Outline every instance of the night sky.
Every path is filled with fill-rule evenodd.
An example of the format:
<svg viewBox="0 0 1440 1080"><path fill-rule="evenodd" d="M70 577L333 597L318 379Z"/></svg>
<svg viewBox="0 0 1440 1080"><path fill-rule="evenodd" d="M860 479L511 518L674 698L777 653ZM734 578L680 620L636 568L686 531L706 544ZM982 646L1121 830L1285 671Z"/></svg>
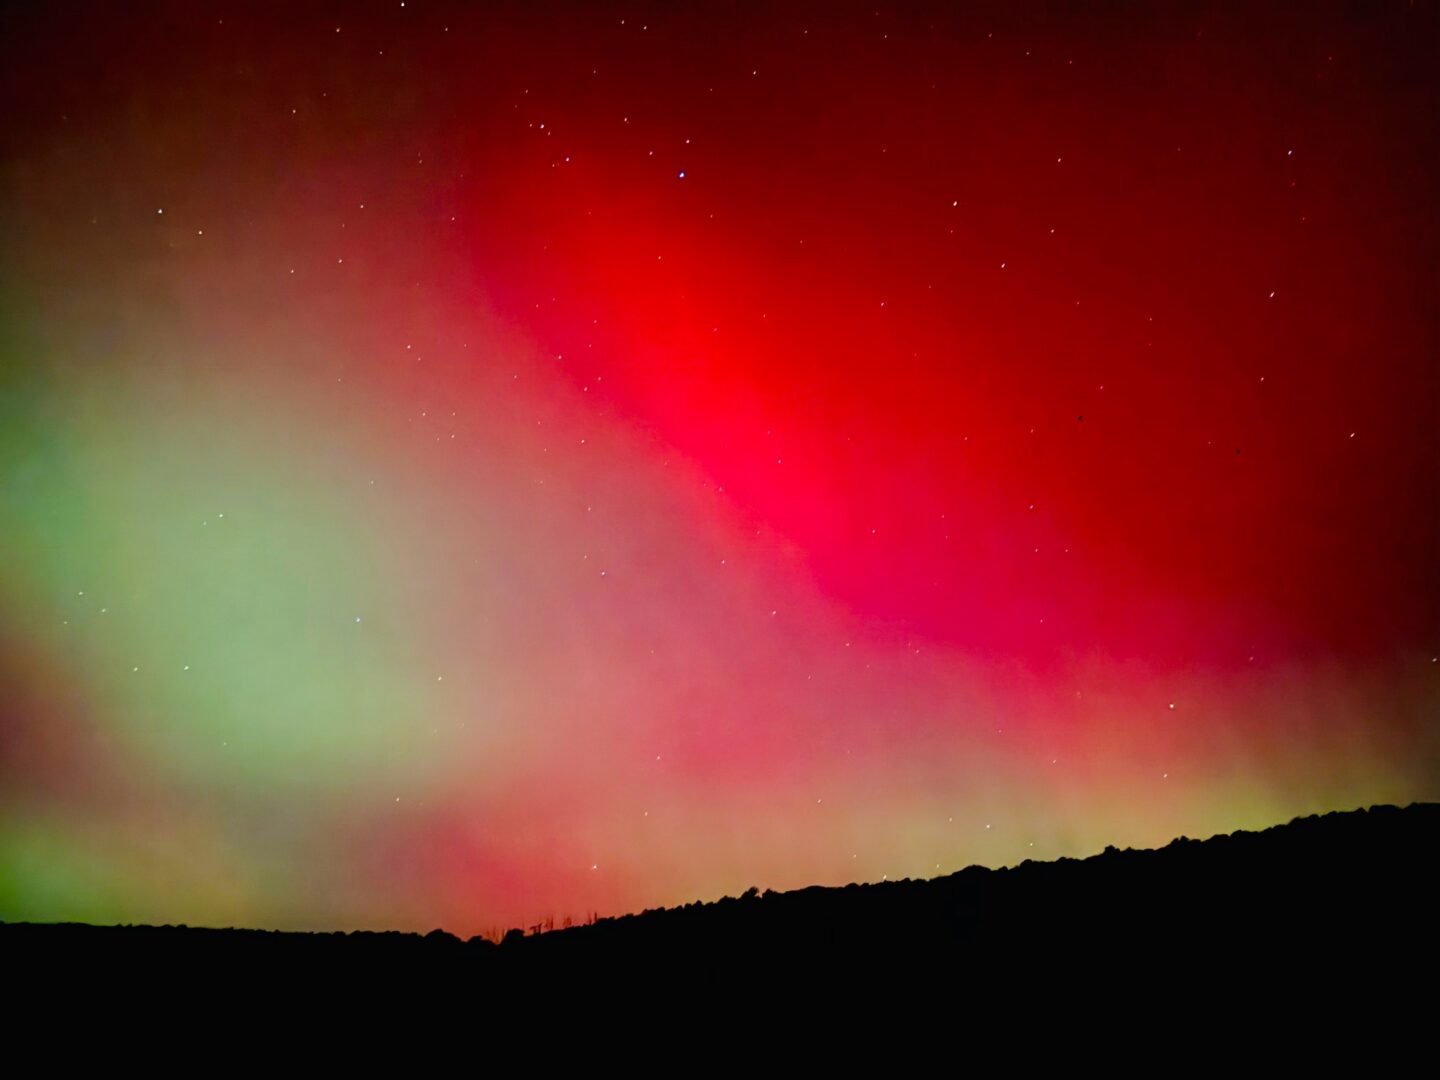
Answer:
<svg viewBox="0 0 1440 1080"><path fill-rule="evenodd" d="M916 877L1273 824L1316 811L1440 797L1440 141L1440 6L1419 4L452 5L400 0L371 4L6 4L0 31L0 919L475 931L777 888Z"/></svg>

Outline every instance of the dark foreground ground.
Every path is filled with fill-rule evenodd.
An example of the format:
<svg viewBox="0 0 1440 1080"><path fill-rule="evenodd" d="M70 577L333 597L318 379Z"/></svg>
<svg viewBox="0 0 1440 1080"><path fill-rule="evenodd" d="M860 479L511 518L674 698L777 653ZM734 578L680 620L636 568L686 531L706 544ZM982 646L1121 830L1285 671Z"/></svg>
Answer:
<svg viewBox="0 0 1440 1080"><path fill-rule="evenodd" d="M1287 993L1352 993L1373 998L1404 986L1435 987L1440 942L1435 865L1440 846L1440 803L1312 816L1260 832L1174 842L1159 850L1127 850L998 870L972 867L944 878L769 893L626 916L531 937L514 930L501 945L434 932L427 935L388 933L313 934L177 927L0 924L0 955L13 978L23 972L166 980L172 987L218 979L299 983L340 978L354 985L393 986L396 978L426 988L516 989L541 983L599 993L634 984L684 989L762 981L771 991L818 980L833 987L862 978L870 991L892 979L909 987L962 982L969 987L1024 983L1039 989L1056 979L1076 979L1095 992L1108 985L1228 984L1233 991L1284 987Z"/></svg>

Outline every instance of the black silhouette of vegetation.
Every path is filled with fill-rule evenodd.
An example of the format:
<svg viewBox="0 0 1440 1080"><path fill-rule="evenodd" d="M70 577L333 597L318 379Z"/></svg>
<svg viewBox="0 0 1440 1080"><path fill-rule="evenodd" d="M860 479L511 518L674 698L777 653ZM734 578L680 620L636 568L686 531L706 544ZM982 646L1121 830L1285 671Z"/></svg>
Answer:
<svg viewBox="0 0 1440 1080"><path fill-rule="evenodd" d="M1435 970L1438 896L1431 872L1440 839L1440 804L1416 804L1404 809L1389 806L1303 818L1262 832L1238 832L1201 841L1181 837L1160 850L1107 850L1091 858L1026 863L1000 871L974 866L942 878L781 892L749 890L742 895L538 932L510 929L498 943L480 936L464 941L439 929L423 935L393 932L299 933L161 926L98 927L78 924L0 924L0 954L9 963L120 965L122 969L262 965L267 969L422 973L431 980L502 981L529 973L672 971L687 980L838 969L940 974L995 969L1048 971L1075 961L1090 970L1159 970L1183 965L1194 971L1283 971L1290 980L1300 971Z"/></svg>

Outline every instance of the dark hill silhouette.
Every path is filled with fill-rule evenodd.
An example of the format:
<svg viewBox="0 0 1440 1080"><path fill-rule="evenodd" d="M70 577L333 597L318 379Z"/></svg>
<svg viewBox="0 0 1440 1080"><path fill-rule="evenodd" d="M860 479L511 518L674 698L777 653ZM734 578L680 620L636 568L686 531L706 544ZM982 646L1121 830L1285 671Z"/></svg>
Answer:
<svg viewBox="0 0 1440 1080"><path fill-rule="evenodd" d="M1260 832L1238 832L1201 841L1181 838L1158 850L1116 850L1083 859L1031 862L999 871L974 866L943 878L757 894L644 912L533 936L512 930L500 945L478 938L465 942L445 932L317 934L175 927L0 924L0 954L11 964L111 967L127 971L236 972L255 964L267 971L423 975L433 985L501 986L530 975L666 973L695 982L836 970L931 974L993 970L1045 973L1076 962L1091 972L1202 971L1210 975L1282 973L1285 978L1433 971L1437 952L1437 892L1432 872L1440 838L1440 804L1418 804L1402 809L1389 806L1303 818Z"/></svg>

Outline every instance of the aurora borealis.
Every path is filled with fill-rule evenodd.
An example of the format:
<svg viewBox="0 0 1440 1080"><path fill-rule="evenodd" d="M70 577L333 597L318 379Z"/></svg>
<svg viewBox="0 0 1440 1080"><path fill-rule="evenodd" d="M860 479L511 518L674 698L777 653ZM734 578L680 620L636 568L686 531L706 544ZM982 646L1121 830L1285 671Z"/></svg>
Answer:
<svg viewBox="0 0 1440 1080"><path fill-rule="evenodd" d="M928 875L1274 824L1300 814L1440 796L1440 367L1438 360L1440 14L1435 5L461 5L377 4L43 4L6 6L0 245L0 919L475 931L771 889Z"/></svg>

